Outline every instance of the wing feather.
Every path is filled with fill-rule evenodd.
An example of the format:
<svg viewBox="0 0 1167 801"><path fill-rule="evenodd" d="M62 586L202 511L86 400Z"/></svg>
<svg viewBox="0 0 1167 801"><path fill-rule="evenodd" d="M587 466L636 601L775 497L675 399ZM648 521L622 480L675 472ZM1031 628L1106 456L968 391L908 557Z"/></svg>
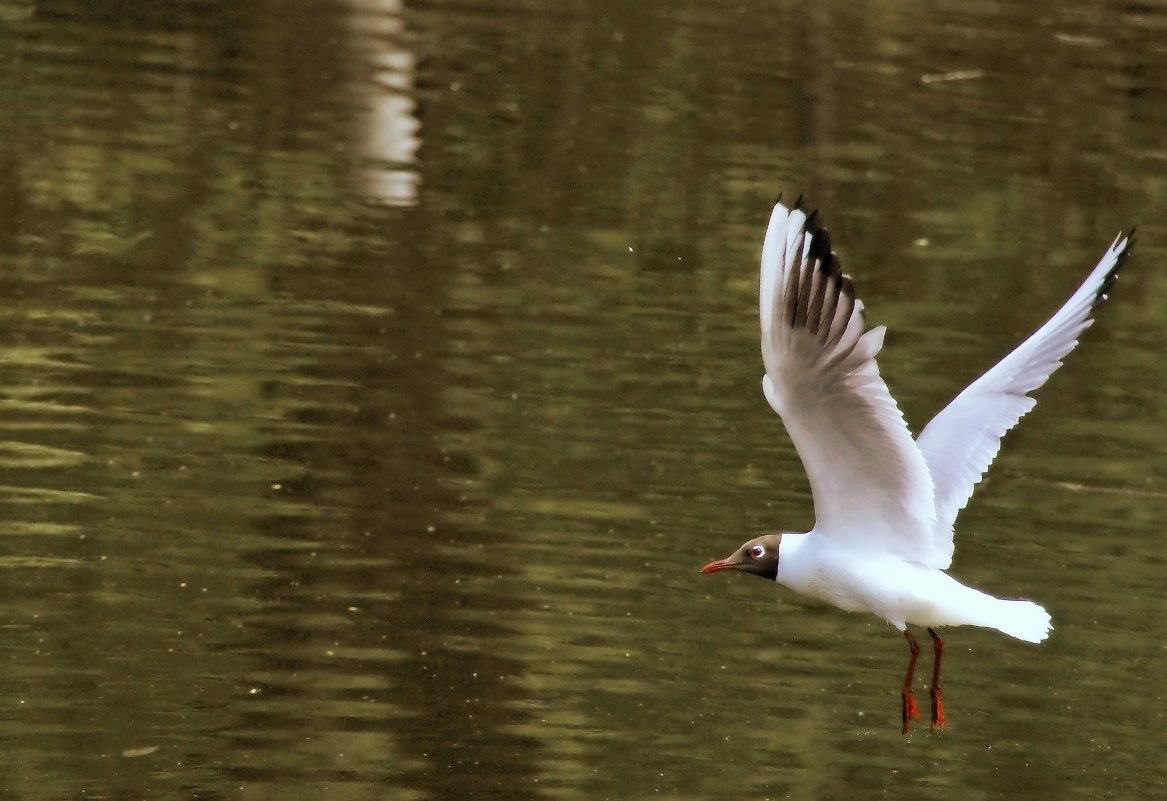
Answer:
<svg viewBox="0 0 1167 801"><path fill-rule="evenodd" d="M1078 290L1043 326L957 396L927 424L917 439L935 485L936 515L934 537L935 551L943 556L941 567L949 566L953 550L953 523L999 451L1001 439L1037 402L1027 394L1042 386L1076 344L1081 333L1092 324L1091 314L1103 300L1129 254L1133 243L1134 230L1124 236L1120 234Z"/></svg>
<svg viewBox="0 0 1167 801"><path fill-rule="evenodd" d="M817 519L814 533L849 547L891 553L909 560L932 564L935 503L928 468L878 370L875 358L883 344L884 328L865 329L863 306L831 250L830 237L814 214L809 218L796 206L790 210L778 202L773 211L763 246L760 287L764 395L783 421L809 476Z"/></svg>

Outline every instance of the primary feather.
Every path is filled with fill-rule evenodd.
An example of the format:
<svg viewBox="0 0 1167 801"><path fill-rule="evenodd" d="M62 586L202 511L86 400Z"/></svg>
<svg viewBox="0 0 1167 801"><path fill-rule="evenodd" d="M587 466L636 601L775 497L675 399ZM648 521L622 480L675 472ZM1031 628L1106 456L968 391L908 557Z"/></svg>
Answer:
<svg viewBox="0 0 1167 801"><path fill-rule="evenodd" d="M1093 323L1091 313L1104 300L1133 243L1133 233L1118 237L1076 292L1044 325L980 378L963 390L925 426L917 441L932 476L936 502L935 546L938 554L948 554L939 567L948 567L953 553L953 523L998 452L1002 438L1037 402L1028 394L1044 384L1078 342L1080 334Z"/></svg>

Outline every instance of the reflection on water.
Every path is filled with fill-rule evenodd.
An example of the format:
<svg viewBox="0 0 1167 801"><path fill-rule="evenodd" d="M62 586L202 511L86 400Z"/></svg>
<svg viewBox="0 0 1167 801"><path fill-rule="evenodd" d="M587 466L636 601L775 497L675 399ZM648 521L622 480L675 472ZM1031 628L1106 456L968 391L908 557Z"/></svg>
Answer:
<svg viewBox="0 0 1167 801"><path fill-rule="evenodd" d="M9 36L0 145L0 279L10 303L0 315L0 496L4 511L5 788L12 797L264 797L316 791L337 798L949 797L1153 797L1162 786L1163 713L1153 697L1163 638L1160 525L1165 509L1161 228L1163 199L1161 10L1154 7L900 9L719 4L479 5L352 2L335 7L295 2L275 15L258 6L0 8ZM1055 635L1039 648L963 628L947 633L949 732L901 738L897 723L903 639L879 621L823 610L755 581L704 582L695 570L757 530L811 525L806 478L759 390L754 266L770 200L777 190L808 191L821 204L873 320L891 328L881 370L916 426L1062 302L1121 226L1140 224L1140 246L1096 324L1015 435L959 525L955 574L1002 594L1035 597L1054 613Z"/></svg>
<svg viewBox="0 0 1167 801"><path fill-rule="evenodd" d="M416 103L412 96L416 70L416 57L405 45L404 0L350 0L352 16L349 22L348 57L359 63L362 59L369 74L361 76L353 85L359 104L367 106L356 129L355 150L364 163L357 171L359 191L369 198L394 206L412 206L416 204L420 174L416 169L416 153L420 145Z"/></svg>

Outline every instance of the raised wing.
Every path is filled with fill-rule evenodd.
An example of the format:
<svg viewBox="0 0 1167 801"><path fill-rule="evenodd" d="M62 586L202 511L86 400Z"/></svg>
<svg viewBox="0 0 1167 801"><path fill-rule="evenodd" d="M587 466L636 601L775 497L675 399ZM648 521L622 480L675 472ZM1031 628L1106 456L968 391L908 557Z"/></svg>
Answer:
<svg viewBox="0 0 1167 801"><path fill-rule="evenodd" d="M762 252L760 290L761 344L766 373L762 383L766 398L783 421L809 476L817 519L813 533L854 549L885 551L909 560L933 563L934 492L927 466L874 362L886 330L880 327L864 332L863 304L855 298L850 280L842 274L825 229L796 206L790 211L779 202L772 213Z"/></svg>
<svg viewBox="0 0 1167 801"><path fill-rule="evenodd" d="M1077 291L1044 325L991 369L965 389L929 422L918 438L918 445L925 458L935 486L936 513L935 546L938 553L945 554L941 567L948 567L953 551L953 523L998 452L1002 438L1036 402L1027 394L1041 386L1062 363L1062 359L1077 345L1078 337L1093 321L1090 315L1103 300L1133 245L1133 229L1127 236L1120 235Z"/></svg>

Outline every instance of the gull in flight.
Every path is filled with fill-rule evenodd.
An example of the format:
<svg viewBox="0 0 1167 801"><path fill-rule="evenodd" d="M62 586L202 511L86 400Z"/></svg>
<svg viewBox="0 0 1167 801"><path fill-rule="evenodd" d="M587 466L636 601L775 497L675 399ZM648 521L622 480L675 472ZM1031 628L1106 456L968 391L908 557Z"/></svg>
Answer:
<svg viewBox="0 0 1167 801"><path fill-rule="evenodd" d="M817 522L809 532L780 532L751 539L728 557L705 565L702 574L734 569L766 578L845 611L874 613L904 633L911 652L901 692L903 733L919 715L911 687L920 647L908 624L925 627L933 641L934 657L931 687L931 728L943 728L945 719L939 682L943 642L936 629L943 626L971 625L991 628L1033 644L1045 639L1052 627L1049 613L1033 601L998 598L963 584L945 572L954 556L953 523L999 450L1001 438L1036 402L1028 394L1044 384L1092 322L1091 313L1104 299L1133 244L1133 232L1118 237L1080 287L1043 326L959 394L929 422L914 440L874 361L883 344L885 327L865 328L863 308L831 247L830 239L817 214L783 206L780 196L773 210L762 249L760 288L761 348L765 370L762 386L766 399L781 418L808 474Z"/></svg>

